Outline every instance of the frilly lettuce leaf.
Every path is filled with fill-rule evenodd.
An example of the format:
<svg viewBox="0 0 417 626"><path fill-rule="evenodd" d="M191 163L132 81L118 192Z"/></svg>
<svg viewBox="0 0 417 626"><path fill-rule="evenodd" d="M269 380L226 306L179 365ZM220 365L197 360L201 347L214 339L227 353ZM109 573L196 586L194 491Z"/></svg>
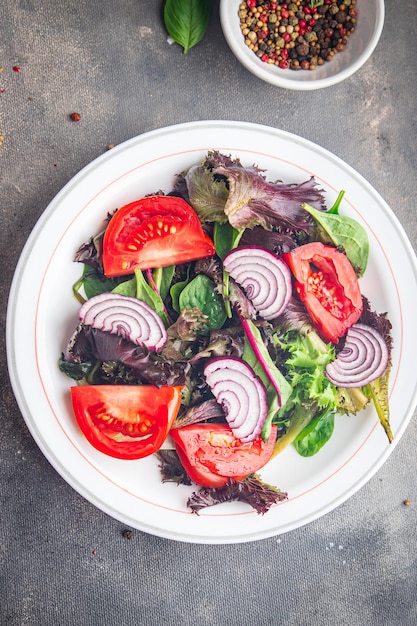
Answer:
<svg viewBox="0 0 417 626"><path fill-rule="evenodd" d="M214 178L212 171L201 165L197 165L190 168L184 177L189 201L198 215L201 222L216 222L223 223L227 222L227 217L224 211L224 208L229 194L225 179L219 180Z"/></svg>
<svg viewBox="0 0 417 626"><path fill-rule="evenodd" d="M238 230L245 228L253 228L259 225L268 230L274 227L297 229L307 231L312 227L313 221L307 212L302 208L302 204L306 202L319 210L325 210L323 194L316 187L316 183L313 177L300 184L288 184L267 182L261 171L255 167L243 167L239 160L233 160L214 151L210 156L210 164L215 175L224 176L228 182L229 194L224 209L231 225Z"/></svg>
<svg viewBox="0 0 417 626"><path fill-rule="evenodd" d="M189 200L202 222L218 222L223 223L228 220L232 227L238 230L260 226L268 230L273 228L307 231L315 227L315 223L307 211L302 208L302 203L307 203L319 211L325 211L324 197L321 190L317 189L316 183L313 177L301 184L288 184L267 182L261 170L255 166L243 167L239 159L233 159L217 151L209 152L202 165L194 166L176 180L176 190Z"/></svg>

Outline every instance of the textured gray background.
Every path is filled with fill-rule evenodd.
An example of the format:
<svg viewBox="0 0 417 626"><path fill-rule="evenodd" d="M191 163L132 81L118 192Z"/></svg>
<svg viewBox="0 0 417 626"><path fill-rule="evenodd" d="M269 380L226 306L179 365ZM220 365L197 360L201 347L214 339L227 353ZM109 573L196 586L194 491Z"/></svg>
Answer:
<svg viewBox="0 0 417 626"><path fill-rule="evenodd" d="M93 507L69 487L47 462L30 436L16 404L7 375L4 334L8 292L14 269L27 237L47 204L70 178L109 146L164 125L200 119L225 119L257 122L297 133L329 149L359 171L378 190L399 217L416 250L417 232L415 205L417 159L416 136L416 66L415 53L417 6L414 0L387 0L385 28L375 54L356 75L337 86L315 92L290 92L262 83L240 66L228 48L221 31L216 1L206 38L184 57L177 45L168 45L161 17L162 2L147 0L90 1L0 0L0 133L4 138L0 153L1 266L0 581L0 625L131 625L135 624L254 625L411 625L417 623L416 520L417 427L414 419L387 463L363 489L335 511L307 526L279 537L241 545L209 546L175 543L135 531L131 540L123 538L124 526ZM83 120L77 125L67 119L72 111L80 111ZM21 65L21 73L12 72L13 65Z"/></svg>

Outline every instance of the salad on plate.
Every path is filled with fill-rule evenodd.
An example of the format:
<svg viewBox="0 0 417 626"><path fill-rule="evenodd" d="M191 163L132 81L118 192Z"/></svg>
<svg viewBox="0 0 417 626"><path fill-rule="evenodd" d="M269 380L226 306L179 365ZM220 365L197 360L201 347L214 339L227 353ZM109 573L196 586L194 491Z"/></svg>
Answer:
<svg viewBox="0 0 417 626"><path fill-rule="evenodd" d="M157 454L163 479L197 487L187 504L194 513L220 502L241 500L261 514L288 496L276 486L264 483L259 473L272 457L290 445L303 457L316 455L332 436L336 419L358 413L372 402L390 443L393 439L389 419L388 390L392 348L391 325L386 313L374 311L359 283L367 268L369 245L366 229L357 221L340 213L344 190L331 208L325 205L324 194L313 177L301 183L271 182L258 166L244 167L240 160L213 150L200 162L175 177L173 187L167 194L161 190L116 209L111 215L103 216L102 228L78 249L73 260L83 265L82 275L72 289L80 304L78 323L60 358L59 368L74 381L70 394L76 422L90 444L104 454L127 461Z"/></svg>

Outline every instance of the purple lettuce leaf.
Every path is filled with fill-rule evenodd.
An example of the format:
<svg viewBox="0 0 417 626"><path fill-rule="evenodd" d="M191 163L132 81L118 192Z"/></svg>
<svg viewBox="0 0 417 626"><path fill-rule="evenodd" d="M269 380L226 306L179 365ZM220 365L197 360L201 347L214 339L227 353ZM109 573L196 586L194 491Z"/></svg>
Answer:
<svg viewBox="0 0 417 626"><path fill-rule="evenodd" d="M115 362L120 363L129 368L131 374L136 375L140 381L147 384L162 385L182 385L186 383L191 367L190 363L183 361L176 361L168 360L145 349L138 346L132 342L116 335L80 324L69 342L63 356L63 360L70 363L79 363L95 360L99 362Z"/></svg>
<svg viewBox="0 0 417 626"><path fill-rule="evenodd" d="M177 428L211 420L224 421L225 415L222 406L213 398L209 398L209 399L190 407L176 418L173 428Z"/></svg>
<svg viewBox="0 0 417 626"><path fill-rule="evenodd" d="M225 177L228 183L229 193L224 209L231 225L238 230L245 228L253 228L259 225L268 230L274 227L295 229L307 232L315 227L313 220L301 204L306 203L321 211L326 210L322 191L317 188L314 176L300 184L288 184L267 182L261 171L255 167L243 167L239 160L233 160L216 151L209 154L208 161L214 175Z"/></svg>
<svg viewBox="0 0 417 626"><path fill-rule="evenodd" d="M263 482L257 474L253 474L245 480L237 482L232 482L221 488L203 488L199 491L192 494L187 501L187 506L191 509L193 513L198 515L201 510L205 508L226 502L239 501L250 505L258 514L263 515L269 510L271 506L288 499L288 495L275 487Z"/></svg>
<svg viewBox="0 0 417 626"><path fill-rule="evenodd" d="M159 467L161 475L161 482L173 482L179 485L190 485L193 483L184 469L175 450L161 449L155 455L159 461Z"/></svg>

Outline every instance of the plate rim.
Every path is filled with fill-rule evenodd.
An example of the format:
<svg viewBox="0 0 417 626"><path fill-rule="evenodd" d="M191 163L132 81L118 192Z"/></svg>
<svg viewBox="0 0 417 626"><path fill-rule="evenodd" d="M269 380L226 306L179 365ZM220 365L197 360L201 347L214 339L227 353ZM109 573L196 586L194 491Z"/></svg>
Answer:
<svg viewBox="0 0 417 626"><path fill-rule="evenodd" d="M19 290L19 282L23 276L26 262L35 246L44 224L51 212L55 211L61 200L82 178L87 176L106 159L114 156L117 151L123 151L129 146L172 132L191 131L209 126L237 128L242 128L272 132L288 140L298 141L303 145L318 151L337 163L354 176L372 192L391 220L400 236L409 260L417 278L417 264L414 251L404 229L397 217L377 191L366 179L347 163L328 150L309 140L287 131L252 122L221 120L204 120L200 121L181 123L155 129L128 139L112 149L113 154L105 153L97 157L84 167L67 182L48 204L36 222L21 252L14 274L9 294L6 322L6 344L9 375L15 396L25 422L38 446L49 462L67 483L95 506L115 518L121 520L120 513L116 510L112 513L89 491L87 497L85 487L69 477L64 464L60 464L56 454L42 440L28 417L31 412L17 373L12 342L13 328L13 314L18 304ZM261 532L234 538L228 537L185 537L180 533L163 531L153 527L145 528L142 523L140 530L165 538L196 543L240 543L257 540L286 532L307 524L335 509L360 489L379 469L390 455L401 438L411 418L414 409L410 409L410 415L394 442L381 457L376 467L356 482L336 504L331 503L302 523L287 524L288 528L267 533ZM135 526L132 520L124 518L125 523Z"/></svg>

